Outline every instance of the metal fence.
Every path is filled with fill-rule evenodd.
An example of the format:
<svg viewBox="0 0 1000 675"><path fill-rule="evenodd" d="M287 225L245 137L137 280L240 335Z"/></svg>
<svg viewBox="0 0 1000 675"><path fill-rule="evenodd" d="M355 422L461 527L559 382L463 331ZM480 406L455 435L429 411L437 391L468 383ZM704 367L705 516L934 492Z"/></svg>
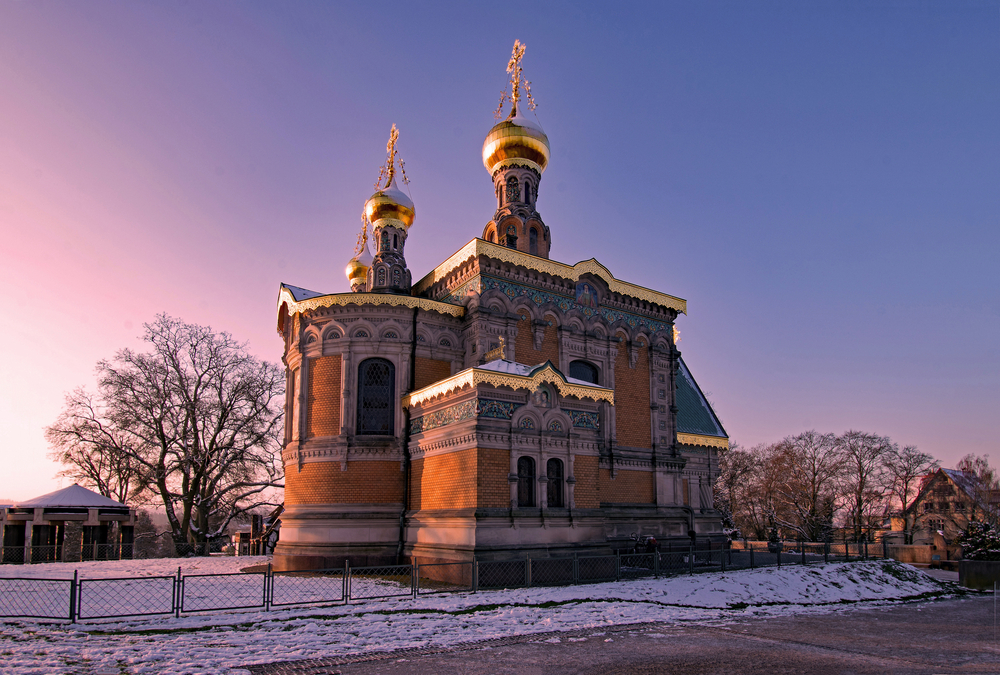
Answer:
<svg viewBox="0 0 1000 675"><path fill-rule="evenodd" d="M533 558L365 567L352 567L276 573L270 566L260 572L184 575L179 567L175 575L81 579L76 571L72 579L0 578L0 618L42 618L74 621L203 612L254 609L320 604L340 604L384 598L408 597L447 592L474 592L485 589L555 586L735 570L872 559L888 557L885 545L847 542L740 542L645 552L618 551L613 555Z"/></svg>

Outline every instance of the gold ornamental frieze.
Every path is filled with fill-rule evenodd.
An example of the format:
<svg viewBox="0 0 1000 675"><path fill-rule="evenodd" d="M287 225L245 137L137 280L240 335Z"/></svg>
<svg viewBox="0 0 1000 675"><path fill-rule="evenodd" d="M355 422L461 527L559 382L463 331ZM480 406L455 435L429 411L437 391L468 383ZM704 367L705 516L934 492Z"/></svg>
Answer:
<svg viewBox="0 0 1000 675"><path fill-rule="evenodd" d="M538 257L477 238L471 241L414 285L414 292L418 294L423 293L434 284L442 280L469 259L482 255L497 260L524 267L531 270L556 277L578 281L582 275L589 273L600 278L607 283L610 291L672 309L686 314L686 300L680 298L616 279L607 268L594 258L571 265Z"/></svg>
<svg viewBox="0 0 1000 675"><path fill-rule="evenodd" d="M462 306L406 295L402 295L375 293L341 293L324 295L297 301L287 288L282 287L277 304L279 309L285 303L289 315L327 307L355 305L378 305L399 306L411 308L418 308L460 318L464 315L466 309Z"/></svg>
<svg viewBox="0 0 1000 675"><path fill-rule="evenodd" d="M535 391L542 382L552 384L561 396L604 401L614 404L614 390L602 387L576 384L567 382L550 364L529 376L518 375L477 368L470 368L442 381L411 393L403 398L402 404L405 409L431 400L437 397L469 387L475 387L481 384L496 387L506 387L516 390Z"/></svg>
<svg viewBox="0 0 1000 675"><path fill-rule="evenodd" d="M677 433L677 442L684 445L713 447L726 449L730 446L728 438L702 435L697 434Z"/></svg>

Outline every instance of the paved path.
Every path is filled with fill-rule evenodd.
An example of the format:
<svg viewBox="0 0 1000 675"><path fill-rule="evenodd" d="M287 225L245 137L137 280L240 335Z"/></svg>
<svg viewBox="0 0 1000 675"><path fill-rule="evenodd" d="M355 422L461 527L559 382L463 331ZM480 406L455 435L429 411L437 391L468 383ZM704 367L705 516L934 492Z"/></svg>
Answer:
<svg viewBox="0 0 1000 675"><path fill-rule="evenodd" d="M1000 643L995 640L993 595L896 605L871 609L849 609L831 613L766 619L742 618L722 627L651 624L530 636L479 643L433 653L396 653L365 662L345 663L349 658L315 660L253 667L251 672L272 675L406 675L417 673L552 675L648 675L673 674L780 675L796 673L872 674L885 673L918 675L1000 673Z"/></svg>

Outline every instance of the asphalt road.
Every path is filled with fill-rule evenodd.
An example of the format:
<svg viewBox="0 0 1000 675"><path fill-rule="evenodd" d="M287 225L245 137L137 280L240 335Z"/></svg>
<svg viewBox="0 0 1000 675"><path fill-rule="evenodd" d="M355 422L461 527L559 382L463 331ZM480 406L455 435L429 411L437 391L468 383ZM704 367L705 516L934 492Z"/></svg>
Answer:
<svg viewBox="0 0 1000 675"><path fill-rule="evenodd" d="M358 663L339 663L321 660L254 667L253 673L277 675L400 675L416 673L551 675L656 675L678 673L693 675L715 673L783 675L795 673L870 674L953 674L1000 673L1000 644L994 624L994 598L988 595L860 609L846 609L831 613L764 619L746 618L713 627L658 624L521 637L515 640L469 645L450 651L422 655L399 653L388 658Z"/></svg>

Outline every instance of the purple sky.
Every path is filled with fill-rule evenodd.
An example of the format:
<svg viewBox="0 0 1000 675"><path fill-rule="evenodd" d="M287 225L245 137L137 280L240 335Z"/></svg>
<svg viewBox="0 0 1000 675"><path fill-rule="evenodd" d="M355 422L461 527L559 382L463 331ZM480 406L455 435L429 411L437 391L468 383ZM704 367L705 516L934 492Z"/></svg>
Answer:
<svg viewBox="0 0 1000 675"><path fill-rule="evenodd" d="M539 194L539 210L553 233L552 258L569 263L597 256L617 277L687 298L690 314L679 319L684 357L735 441L748 446L805 430L867 429L919 447L951 466L963 453L994 453L1000 400L1000 8L995 2L789 2L558 4L292 3L6 2L0 7L0 367L0 498L23 499L61 487L42 434L59 413L65 391L93 384L93 364L137 342L143 324L160 311L232 332L264 359L280 360L274 307L280 281L330 293L349 290L343 273L394 122L418 214L406 250L415 281L481 231L494 210L492 183L480 159L515 37L528 44L524 65L553 151Z"/></svg>

